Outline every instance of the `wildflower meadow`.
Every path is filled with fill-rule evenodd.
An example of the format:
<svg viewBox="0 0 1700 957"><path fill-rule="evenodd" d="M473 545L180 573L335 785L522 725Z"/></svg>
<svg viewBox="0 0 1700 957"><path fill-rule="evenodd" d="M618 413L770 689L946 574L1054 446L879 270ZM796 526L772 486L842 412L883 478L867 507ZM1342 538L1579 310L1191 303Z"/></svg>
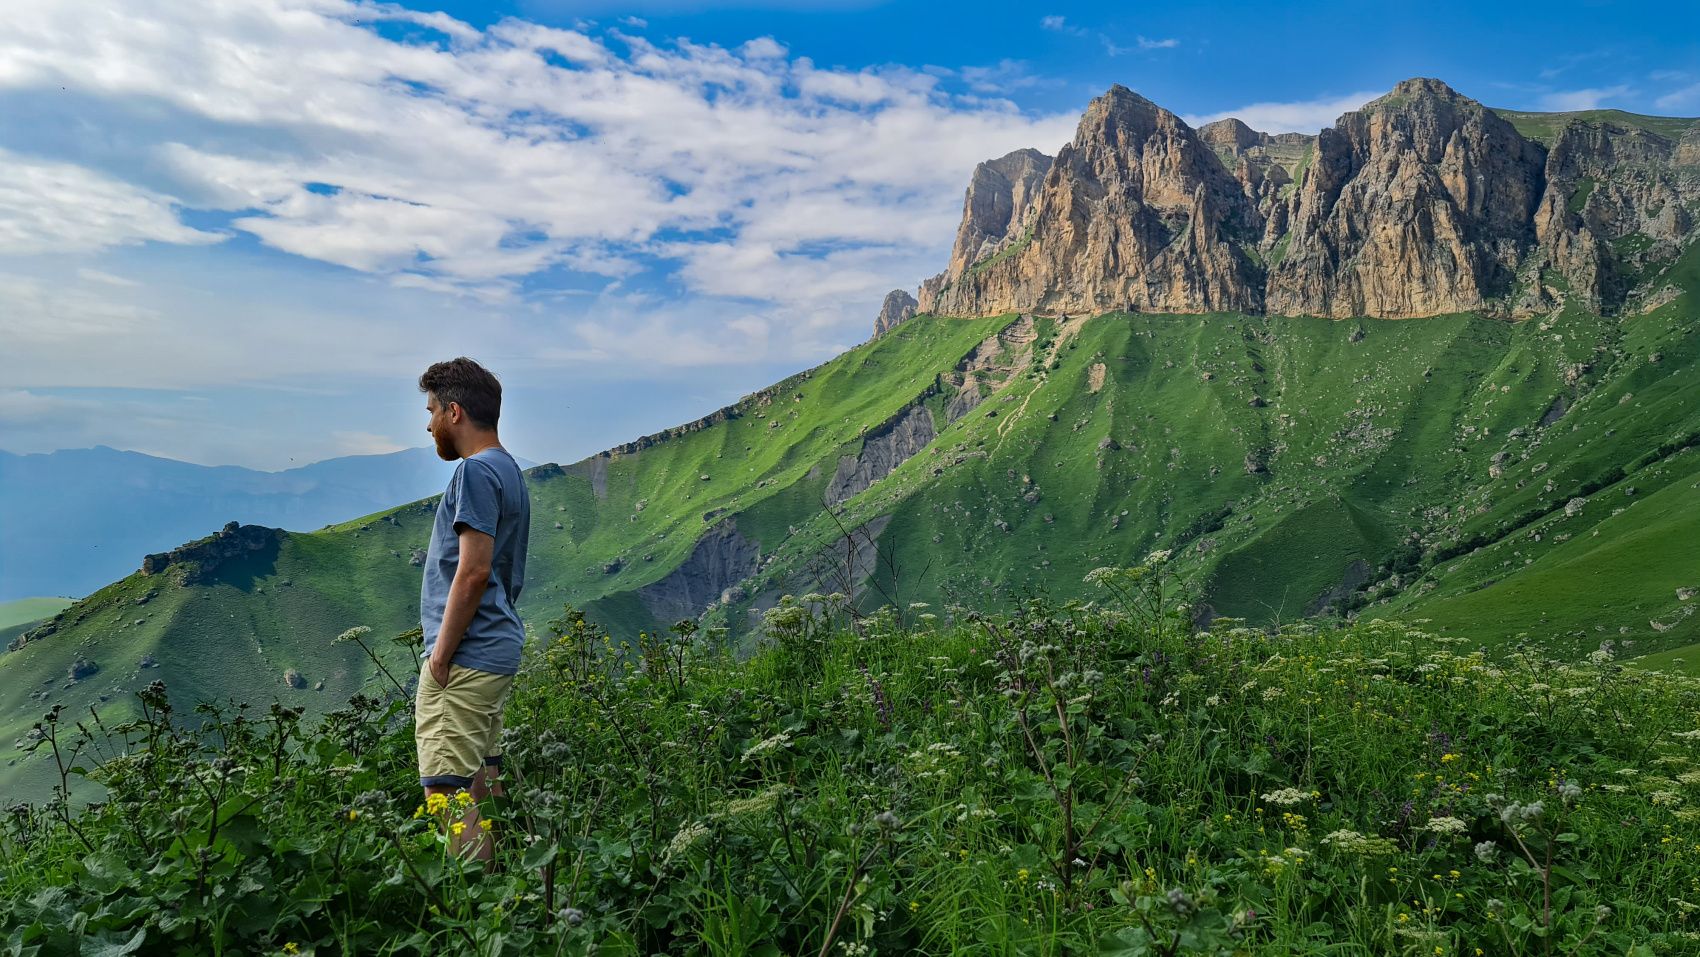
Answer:
<svg viewBox="0 0 1700 957"><path fill-rule="evenodd" d="M414 771L408 661L418 634L379 644L362 628L349 632L379 665L370 689L314 725L297 709L205 702L186 714L159 683L140 695L140 717L111 727L100 714L47 713L39 741L63 771L55 801L7 808L0 830L0 951L11 954L697 954L718 955L1035 954L1643 955L1700 953L1700 682L1618 663L1608 646L1581 663L1550 661L1537 644L1481 650L1414 624L1375 621L1262 629L1223 619L1195 628L1160 553L1139 567L1097 569L1094 602L1028 601L1008 615L911 605L858 614L843 595L803 595L768 611L759 648L738 656L721 631L687 624L622 645L570 608L532 648L506 714L504 792L479 808L497 849L489 869L448 852L470 796L421 802Z"/></svg>

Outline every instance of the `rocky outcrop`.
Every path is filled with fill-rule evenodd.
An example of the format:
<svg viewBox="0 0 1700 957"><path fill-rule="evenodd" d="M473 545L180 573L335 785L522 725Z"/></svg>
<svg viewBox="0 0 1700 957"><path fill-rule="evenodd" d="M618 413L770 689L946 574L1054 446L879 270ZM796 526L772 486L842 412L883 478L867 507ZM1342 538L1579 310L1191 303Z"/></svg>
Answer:
<svg viewBox="0 0 1700 957"><path fill-rule="evenodd" d="M885 334L898 325L913 317L916 313L918 303L916 299L904 290L899 289L889 292L883 302L881 310L874 324L873 338L877 338Z"/></svg>
<svg viewBox="0 0 1700 957"><path fill-rule="evenodd" d="M937 434L932 412L924 405L918 403L910 406L876 429L864 436L862 449L856 456L843 456L823 495L828 505L836 505L851 498L892 472L903 462L931 443Z"/></svg>
<svg viewBox="0 0 1700 957"><path fill-rule="evenodd" d="M972 175L965 195L963 219L959 227L950 268L955 271L966 270L975 263L991 258L1018 241L1029 226L1036 207L1036 198L1053 161L1051 157L1032 149L1021 149L1000 158L979 164Z"/></svg>
<svg viewBox="0 0 1700 957"><path fill-rule="evenodd" d="M1029 310L1052 315L1130 310L1174 312L1235 311L1337 317L1404 318L1470 311L1513 319L1547 312L1568 301L1597 312L1644 311L1673 297L1661 275L1696 238L1700 193L1700 122L1645 128L1596 116L1532 116L1546 145L1521 134L1511 120L1433 79L1417 78L1340 119L1317 136L1264 134L1230 118L1194 130L1178 117L1118 85L1093 102L1035 190L1008 176L1012 154L975 172L949 267L921 286L920 312L980 316ZM1019 181L1027 185L1038 164L1029 162Z"/></svg>
<svg viewBox="0 0 1700 957"><path fill-rule="evenodd" d="M974 409L989 395L1010 381L1013 376L1026 369L1031 360L1034 342L1037 338L1036 325L1031 315L1022 315L1007 326L981 342L963 358L945 379L954 391L946 407L946 419L952 423Z"/></svg>
<svg viewBox="0 0 1700 957"><path fill-rule="evenodd" d="M1269 273L1268 309L1274 313L1403 318L1473 310L1491 311L1490 300L1503 300L1511 291L1516 270L1534 241L1532 217L1541 193L1543 156L1539 145L1522 137L1508 121L1436 80L1416 79L1400 83L1390 94L1344 116L1318 137L1316 158L1298 190L1286 254Z"/></svg>
<svg viewBox="0 0 1700 957"><path fill-rule="evenodd" d="M711 527L698 541L687 559L661 579L637 590L637 595L657 622L669 623L701 614L708 606L759 568L760 546L740 534L733 519L729 518Z"/></svg>
<svg viewBox="0 0 1700 957"><path fill-rule="evenodd" d="M981 234L975 209L967 206L949 270L922 285L921 312L984 315L1029 308L1048 313L1099 313L1117 309L1196 312L1262 308L1261 284L1243 248L1259 238L1262 225L1238 184L1196 133L1175 115L1119 85L1090 104L1072 141L1059 152L1028 210L1011 217L1024 225L1019 236L987 255L987 245L963 242Z"/></svg>
<svg viewBox="0 0 1700 957"><path fill-rule="evenodd" d="M216 534L181 546L168 552L151 554L144 557L139 571L145 575L157 575L174 566L179 567L183 584L208 583L225 562L256 552L274 550L280 545L286 533L281 529L252 525L242 525L233 521L228 523Z"/></svg>
<svg viewBox="0 0 1700 957"><path fill-rule="evenodd" d="M1545 190L1533 216L1538 250L1525 270L1528 288L1523 311L1547 310L1568 299L1593 311L1610 311L1623 306L1636 292L1634 280L1662 262L1677 258L1695 230L1693 207L1700 201L1700 126L1674 142L1649 131L1573 118L1558 131L1544 163Z"/></svg>

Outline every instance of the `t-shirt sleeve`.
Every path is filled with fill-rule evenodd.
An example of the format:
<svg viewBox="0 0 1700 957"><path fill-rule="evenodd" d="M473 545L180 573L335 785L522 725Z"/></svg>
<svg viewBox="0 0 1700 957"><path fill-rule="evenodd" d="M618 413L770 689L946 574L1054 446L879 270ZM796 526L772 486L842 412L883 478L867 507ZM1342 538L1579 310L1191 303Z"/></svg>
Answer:
<svg viewBox="0 0 1700 957"><path fill-rule="evenodd" d="M500 482L493 469L482 463L468 458L459 471L456 479L453 524L456 528L462 523L494 537L496 534L502 499Z"/></svg>

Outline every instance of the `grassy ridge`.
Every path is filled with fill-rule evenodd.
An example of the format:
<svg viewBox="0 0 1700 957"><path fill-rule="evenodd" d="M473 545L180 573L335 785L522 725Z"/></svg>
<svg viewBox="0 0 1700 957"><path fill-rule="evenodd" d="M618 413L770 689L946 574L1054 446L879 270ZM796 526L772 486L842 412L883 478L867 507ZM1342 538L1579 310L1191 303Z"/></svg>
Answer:
<svg viewBox="0 0 1700 957"><path fill-rule="evenodd" d="M51 597L17 599L0 603L0 628L10 628L43 620L57 613L74 602L70 599Z"/></svg>

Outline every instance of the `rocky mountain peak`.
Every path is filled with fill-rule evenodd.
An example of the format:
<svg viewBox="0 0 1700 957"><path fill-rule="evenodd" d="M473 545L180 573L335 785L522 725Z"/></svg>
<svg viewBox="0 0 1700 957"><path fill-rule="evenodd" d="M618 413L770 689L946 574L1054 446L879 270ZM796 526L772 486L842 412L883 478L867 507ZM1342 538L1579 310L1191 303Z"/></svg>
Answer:
<svg viewBox="0 0 1700 957"><path fill-rule="evenodd" d="M1040 187L1053 162L1053 158L1028 147L996 159L980 163L972 175L964 198L964 213L953 249L952 269L965 269L969 264L994 254L1021 234Z"/></svg>
<svg viewBox="0 0 1700 957"><path fill-rule="evenodd" d="M967 316L1026 310L1052 312L1265 310L1279 314L1400 318L1469 311L1512 318L1538 314L1571 299L1599 312L1640 307L1661 295L1649 287L1694 238L1700 199L1700 124L1603 122L1593 114L1554 121L1541 114L1499 114L1436 78L1410 78L1317 135L1261 133L1234 118L1191 129L1182 119L1120 84L1089 103L1072 138L1042 174L1025 165L1016 185L1007 171L1017 153L976 170L950 266L921 287L919 310ZM1531 125L1551 147L1522 134L1512 120Z"/></svg>
<svg viewBox="0 0 1700 957"><path fill-rule="evenodd" d="M1203 141L1217 149L1237 153L1255 146L1262 145L1269 140L1269 136L1254 130L1239 119L1232 117L1206 124L1198 128L1198 134Z"/></svg>
<svg viewBox="0 0 1700 957"><path fill-rule="evenodd" d="M896 326L914 316L916 312L917 300L905 290L897 289L887 293L874 325L873 338L882 336Z"/></svg>
<svg viewBox="0 0 1700 957"><path fill-rule="evenodd" d="M1183 119L1118 84L1090 103L1072 141L1060 150L1028 208L1015 215L1000 241L973 245L981 229L972 188L948 271L923 284L919 301L922 311L975 314L1002 311L1009 302L1028 302L1030 307L1061 312L1100 312L1121 308L1199 311L1261 307L1261 290L1251 274L1253 267L1236 244L1256 238L1262 227L1255 208L1247 201L1241 185Z"/></svg>
<svg viewBox="0 0 1700 957"><path fill-rule="evenodd" d="M1398 82L1382 100L1389 100L1405 98L1428 97L1475 102L1463 96L1443 81L1435 78L1415 77Z"/></svg>
<svg viewBox="0 0 1700 957"><path fill-rule="evenodd" d="M1512 291L1517 267L1533 242L1532 214L1541 192L1543 151L1505 120L1437 80L1413 79L1399 84L1392 93L1342 117L1319 135L1313 170L1296 192L1287 254L1270 273L1269 308L1281 312L1311 312L1328 316L1410 317L1469 310L1488 310Z"/></svg>
<svg viewBox="0 0 1700 957"><path fill-rule="evenodd" d="M1116 142L1118 133L1135 142L1151 135L1154 128L1161 126L1185 125L1177 116L1124 86L1116 84L1103 94L1091 101L1082 116L1073 143L1077 148L1097 142Z"/></svg>

